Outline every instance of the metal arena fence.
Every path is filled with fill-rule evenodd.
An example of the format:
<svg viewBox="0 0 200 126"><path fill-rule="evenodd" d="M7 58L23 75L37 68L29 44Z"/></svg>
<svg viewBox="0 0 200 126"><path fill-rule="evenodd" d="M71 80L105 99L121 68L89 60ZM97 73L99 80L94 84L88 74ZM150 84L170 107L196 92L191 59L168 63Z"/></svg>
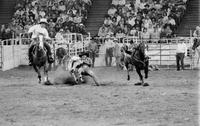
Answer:
<svg viewBox="0 0 200 126"><path fill-rule="evenodd" d="M170 68L170 66L176 65L176 61L175 56L176 52L176 46L179 41L184 41L186 44L188 48L187 56L185 59L185 63L191 70L194 66L195 68L196 57L194 51L190 50L193 43L194 38L190 37L183 37L179 38L179 37L167 39L139 39L141 38L126 36L128 37L118 38L118 42L117 44L121 45L125 44L129 45L129 44L131 40L135 43L145 42L148 47L147 51L149 56L151 57L150 62L150 64L155 65L165 66L166 68ZM19 66L20 65L27 65L28 63L28 49L31 42L31 38L24 38L20 38L10 39L1 41L0 44L0 67L3 71L11 69ZM49 43L55 56L56 49L60 47L64 47L70 55L76 55L80 52L85 51L87 51L88 47L89 42L90 44L91 39L90 35L84 36L82 34L72 33L70 34L65 34L65 38L61 40L53 38L51 42ZM101 38L97 37L96 39L99 46L98 57L96 57L95 67L96 66L105 66L105 48L106 50L105 39L107 38ZM115 59L113 56L113 62L112 64L114 67L115 63ZM109 39L113 39L112 37Z"/></svg>

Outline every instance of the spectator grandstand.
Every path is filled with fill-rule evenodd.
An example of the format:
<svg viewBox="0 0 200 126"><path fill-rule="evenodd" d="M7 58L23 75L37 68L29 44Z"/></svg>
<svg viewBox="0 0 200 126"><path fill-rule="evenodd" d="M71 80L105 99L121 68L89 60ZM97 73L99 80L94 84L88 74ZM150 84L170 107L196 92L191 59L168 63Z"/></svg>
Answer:
<svg viewBox="0 0 200 126"><path fill-rule="evenodd" d="M148 39L153 38L155 38L155 31L156 33L156 38L170 38L174 36L175 31L180 23L180 22L182 18L185 13L187 5L187 1L186 0L182 1L182 0L178 1L174 0L136 0L132 1L118 0L112 0L112 3L105 18L103 25L103 27L106 27L107 31L107 33L110 28L116 37L116 34L117 36L119 32L125 34L125 36L135 36L144 38ZM136 32L140 32L137 35ZM99 29L100 33L101 29ZM145 35L144 33L145 30Z"/></svg>
<svg viewBox="0 0 200 126"><path fill-rule="evenodd" d="M107 11L102 26L98 27L100 29L96 35L100 37L104 37L108 34L116 37L116 34L119 38L119 32L122 37L129 36L142 37L144 28L149 35L149 38L170 38L176 35L175 33L186 11L187 5L188 4L187 0L111 0L110 6ZM75 33L88 34L85 24L87 20L89 12L94 0L36 0L25 0L17 2L15 8L15 12L12 19L12 22L7 25L2 25L0 37L4 40L12 37L16 37L20 35L20 33L26 33L29 27L36 23L41 18L47 18L49 22L49 32L51 37L54 38L57 32L59 32L61 28L66 32L71 33ZM100 35L102 31L102 27L104 28L102 36Z"/></svg>
<svg viewBox="0 0 200 126"><path fill-rule="evenodd" d="M15 37L20 35L20 33L26 33L30 26L31 26L37 23L42 18L47 18L50 24L50 28L48 29L51 34L51 37L55 37L56 33L60 31L61 28L63 28L65 32L70 32L68 31L75 33L87 34L84 24L86 19L87 19L87 14L92 4L92 0L39 0L24 0L18 2L15 7L15 12L12 19L12 22L6 28L4 24L1 29L1 37L2 39L6 39L11 38L10 33L8 33L12 30L15 34Z"/></svg>

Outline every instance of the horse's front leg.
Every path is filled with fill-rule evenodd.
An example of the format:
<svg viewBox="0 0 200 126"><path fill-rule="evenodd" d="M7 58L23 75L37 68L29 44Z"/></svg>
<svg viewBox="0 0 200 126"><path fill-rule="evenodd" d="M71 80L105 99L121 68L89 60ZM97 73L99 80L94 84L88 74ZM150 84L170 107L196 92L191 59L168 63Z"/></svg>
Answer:
<svg viewBox="0 0 200 126"><path fill-rule="evenodd" d="M127 79L129 82L130 78L130 71L129 64L127 63L125 63L125 66L127 70Z"/></svg>
<svg viewBox="0 0 200 126"><path fill-rule="evenodd" d="M48 72L46 64L44 67L44 82L48 82Z"/></svg>
<svg viewBox="0 0 200 126"><path fill-rule="evenodd" d="M35 70L38 75L38 83L41 83L41 74L39 68L37 66L33 65L34 70Z"/></svg>
<svg viewBox="0 0 200 126"><path fill-rule="evenodd" d="M141 75L141 71L136 65L136 71L138 74L140 78L141 84L142 86L144 84L144 80L142 74Z"/></svg>
<svg viewBox="0 0 200 126"><path fill-rule="evenodd" d="M149 78L148 77L149 67L149 61L146 61L145 64L144 71L145 75L145 79Z"/></svg>
<svg viewBox="0 0 200 126"><path fill-rule="evenodd" d="M130 78L130 69L128 67L127 72L127 79L129 82Z"/></svg>
<svg viewBox="0 0 200 126"><path fill-rule="evenodd" d="M92 77L92 78L94 81L97 87L98 86L100 85L98 79L94 73L93 71L89 70L87 70L87 74L91 77Z"/></svg>
<svg viewBox="0 0 200 126"><path fill-rule="evenodd" d="M47 85L52 85L52 84L49 80L48 75L48 71L49 67L47 63L44 67L44 84Z"/></svg>

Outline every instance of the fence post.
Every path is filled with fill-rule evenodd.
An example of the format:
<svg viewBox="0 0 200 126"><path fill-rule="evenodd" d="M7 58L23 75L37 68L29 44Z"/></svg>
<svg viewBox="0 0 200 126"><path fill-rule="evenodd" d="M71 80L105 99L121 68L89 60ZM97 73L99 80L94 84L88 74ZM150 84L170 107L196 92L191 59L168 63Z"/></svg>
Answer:
<svg viewBox="0 0 200 126"><path fill-rule="evenodd" d="M54 58L55 62L54 60L54 69L56 65L56 51L55 46L55 42L51 43L53 44L53 48Z"/></svg>
<svg viewBox="0 0 200 126"><path fill-rule="evenodd" d="M161 65L161 57L162 59L161 53L162 49L161 51L161 41L160 44L160 67Z"/></svg>

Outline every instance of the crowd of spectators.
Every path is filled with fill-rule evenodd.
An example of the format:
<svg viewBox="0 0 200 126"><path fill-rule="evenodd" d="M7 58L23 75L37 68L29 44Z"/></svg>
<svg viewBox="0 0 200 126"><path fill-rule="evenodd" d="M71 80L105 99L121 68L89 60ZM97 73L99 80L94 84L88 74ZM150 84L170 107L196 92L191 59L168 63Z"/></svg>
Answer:
<svg viewBox="0 0 200 126"><path fill-rule="evenodd" d="M133 36L140 37L145 39L149 39L168 38L175 36L174 32L179 24L186 10L187 6L187 0L133 0L129 1L123 0L112 0L112 3L108 11L103 24L99 29L98 36L103 38L107 36L115 37L119 38L127 36Z"/></svg>
<svg viewBox="0 0 200 126"><path fill-rule="evenodd" d="M1 31L0 33L1 39L6 39L10 37L10 34L8 34L11 30L17 36L19 36L19 33L26 33L29 28L35 24L37 24L40 19L43 18L47 18L49 22L49 26L48 30L50 34L50 37L55 37L56 33L60 31L64 30L64 32L76 33L87 34L84 24L87 17L88 12L92 4L92 0L19 0L19 1L15 7L15 12L13 16L12 21L9 25L4 26L6 25L1 26ZM6 33L7 35L3 35Z"/></svg>

